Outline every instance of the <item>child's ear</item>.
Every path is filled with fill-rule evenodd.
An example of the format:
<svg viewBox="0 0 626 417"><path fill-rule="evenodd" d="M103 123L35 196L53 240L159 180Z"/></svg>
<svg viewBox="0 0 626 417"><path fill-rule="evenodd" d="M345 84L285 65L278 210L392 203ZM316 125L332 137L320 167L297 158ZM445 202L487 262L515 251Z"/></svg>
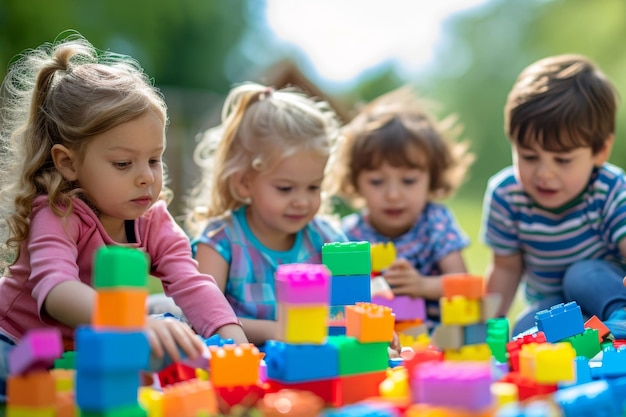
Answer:
<svg viewBox="0 0 626 417"><path fill-rule="evenodd" d="M246 200L250 198L251 190L251 175L247 172L236 172L231 178L233 190L238 198L242 200Z"/></svg>
<svg viewBox="0 0 626 417"><path fill-rule="evenodd" d="M51 156L56 168L62 175L67 181L77 181L76 160L76 154L64 146L59 144L54 144L51 150Z"/></svg>
<svg viewBox="0 0 626 417"><path fill-rule="evenodd" d="M606 140L603 147L594 157L594 166L600 166L606 162L607 162L610 156L614 142L614 135L612 132Z"/></svg>

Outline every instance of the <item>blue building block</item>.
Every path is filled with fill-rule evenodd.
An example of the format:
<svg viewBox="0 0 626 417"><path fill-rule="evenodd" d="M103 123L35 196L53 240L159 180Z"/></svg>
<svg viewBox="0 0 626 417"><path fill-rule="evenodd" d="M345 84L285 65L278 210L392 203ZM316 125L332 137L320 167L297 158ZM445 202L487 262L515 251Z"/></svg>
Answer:
<svg viewBox="0 0 626 417"><path fill-rule="evenodd" d="M517 403L506 403L496 411L495 417L525 417L524 410L521 404Z"/></svg>
<svg viewBox="0 0 626 417"><path fill-rule="evenodd" d="M369 274L366 275L355 275L337 276L333 275L331 279L330 292L330 306L352 305L358 302L371 302L371 279Z"/></svg>
<svg viewBox="0 0 626 417"><path fill-rule="evenodd" d="M89 327L80 327L75 331L76 349L76 369L81 371L94 372L117 372L132 371L136 373L140 370L147 369L149 362L150 349L146 335L143 331L131 332L123 332L100 330L96 331Z"/></svg>
<svg viewBox="0 0 626 417"><path fill-rule="evenodd" d="M565 338L584 333L584 322L581 310L576 302L570 302L566 304L561 303L553 306L549 309L540 311L535 314L536 325L539 331L543 331L547 341L552 343L560 341Z"/></svg>
<svg viewBox="0 0 626 417"><path fill-rule="evenodd" d="M331 336L342 336L346 335L346 327L344 326L329 326L328 331L328 335Z"/></svg>
<svg viewBox="0 0 626 417"><path fill-rule="evenodd" d="M219 334L215 334L210 337L205 339L201 338L206 346L216 346L220 347L226 344L234 344L234 340L231 338L224 339L219 336Z"/></svg>
<svg viewBox="0 0 626 417"><path fill-rule="evenodd" d="M584 356L578 356L574 359L575 373L576 379L574 382L560 383L558 384L560 388L570 387L571 386L584 384L593 381L591 370L588 359Z"/></svg>
<svg viewBox="0 0 626 417"><path fill-rule="evenodd" d="M607 378L622 377L626 376L626 346L622 346L616 350L612 345L603 349L602 358L602 364L600 368L601 376Z"/></svg>
<svg viewBox="0 0 626 417"><path fill-rule="evenodd" d="M617 404L618 409L625 410L626 412L626 377L619 378L611 378L607 380L612 392L614 400Z"/></svg>
<svg viewBox="0 0 626 417"><path fill-rule="evenodd" d="M464 345L482 344L486 343L487 337L487 323L475 323L477 324L468 325L463 328L464 338Z"/></svg>
<svg viewBox="0 0 626 417"><path fill-rule="evenodd" d="M554 401L562 410L565 417L614 417L622 415L622 411L618 406L611 388L607 380L599 380L566 388L556 391L553 397Z"/></svg>
<svg viewBox="0 0 626 417"><path fill-rule="evenodd" d="M348 405L340 408L332 409L328 409L322 413L321 417L396 417L400 414L394 408L388 405L380 403L368 403L365 402Z"/></svg>
<svg viewBox="0 0 626 417"><path fill-rule="evenodd" d="M75 386L76 405L82 410L97 411L105 411L110 409L119 408L130 406L137 404L138 399L137 394L140 384L140 374L137 370L131 371L112 373L103 373L97 372L93 373L76 371Z"/></svg>
<svg viewBox="0 0 626 417"><path fill-rule="evenodd" d="M312 344L290 344L274 340L270 340L265 345L265 359L267 370L267 375L270 379L285 383L301 382L336 378L339 374L339 366L338 361L339 356L337 348L333 345L327 344L316 345Z"/></svg>

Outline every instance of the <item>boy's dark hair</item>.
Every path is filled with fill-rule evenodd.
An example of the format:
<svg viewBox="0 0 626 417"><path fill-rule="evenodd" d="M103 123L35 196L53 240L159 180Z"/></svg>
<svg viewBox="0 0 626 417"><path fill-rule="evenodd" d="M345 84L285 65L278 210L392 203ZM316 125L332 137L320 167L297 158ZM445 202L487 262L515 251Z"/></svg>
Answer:
<svg viewBox="0 0 626 417"><path fill-rule="evenodd" d="M602 149L606 140L615 130L616 111L618 94L614 86L595 64L585 57L578 55L559 55L542 59L525 68L518 77L507 98L505 109L505 132L511 141L522 147L528 147L535 142L548 151L565 151L580 147L591 147L594 155Z"/></svg>

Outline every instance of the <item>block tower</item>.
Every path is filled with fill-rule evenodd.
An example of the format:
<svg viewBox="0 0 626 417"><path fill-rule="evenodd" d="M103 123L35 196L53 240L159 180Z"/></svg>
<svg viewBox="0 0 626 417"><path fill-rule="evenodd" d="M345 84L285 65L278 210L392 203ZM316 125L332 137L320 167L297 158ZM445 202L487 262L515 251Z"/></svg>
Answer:
<svg viewBox="0 0 626 417"><path fill-rule="evenodd" d="M345 335L345 309L346 305L353 305L359 302L371 302L371 258L369 242L341 242L325 244L322 248L322 262L328 269L332 276L330 284L330 304L329 335Z"/></svg>
<svg viewBox="0 0 626 417"><path fill-rule="evenodd" d="M117 415L144 417L146 413L138 404L138 390L140 386L140 371L147 369L149 360L149 344L144 330L146 317L145 304L147 294L146 283L148 272L148 262L145 254L139 250L117 246L101 247L95 255L93 285L96 289L96 298L91 327L79 327L76 331L76 403L83 417L92 416Z"/></svg>

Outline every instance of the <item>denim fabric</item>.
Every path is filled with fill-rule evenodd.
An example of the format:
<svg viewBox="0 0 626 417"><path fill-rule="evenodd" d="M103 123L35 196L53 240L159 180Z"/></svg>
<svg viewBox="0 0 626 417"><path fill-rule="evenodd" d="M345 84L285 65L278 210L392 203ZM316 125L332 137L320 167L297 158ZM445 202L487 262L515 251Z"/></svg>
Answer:
<svg viewBox="0 0 626 417"><path fill-rule="evenodd" d="M9 352L15 345L10 339L0 333L0 403L6 402L6 381L9 375L9 371L8 356Z"/></svg>
<svg viewBox="0 0 626 417"><path fill-rule="evenodd" d="M526 307L518 317L513 330L513 335L521 333L535 325L535 313L544 309L548 309L556 304L574 301L580 306L585 319L595 315L602 321L606 321L617 311L626 308L626 289L623 283L623 279L626 274L626 266L601 260L586 260L575 263L567 269L563 278L563 293L546 297Z"/></svg>

